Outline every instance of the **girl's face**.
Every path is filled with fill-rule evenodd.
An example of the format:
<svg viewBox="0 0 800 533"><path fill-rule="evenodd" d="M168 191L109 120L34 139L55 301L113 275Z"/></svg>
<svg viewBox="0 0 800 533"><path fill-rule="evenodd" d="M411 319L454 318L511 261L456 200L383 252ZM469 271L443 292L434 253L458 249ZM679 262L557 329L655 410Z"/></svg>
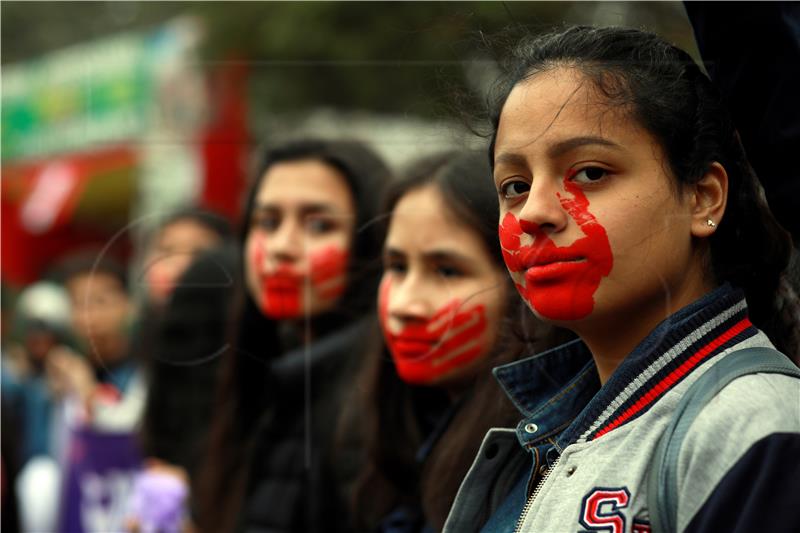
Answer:
<svg viewBox="0 0 800 533"><path fill-rule="evenodd" d="M332 309L347 286L346 274L355 220L354 202L345 178L339 171L327 164L316 160L300 160L273 164L266 172L257 191L245 245L246 263L245 273L249 293L265 315L274 319L295 319L320 313Z"/></svg>
<svg viewBox="0 0 800 533"><path fill-rule="evenodd" d="M456 389L474 375L478 362L488 354L495 343L506 299L505 272L492 261L479 235L454 218L437 186L429 185L409 191L399 200L393 211L384 249L384 272L379 293L379 314L385 338L400 377L406 382L423 385L436 385Z"/></svg>
<svg viewBox="0 0 800 533"><path fill-rule="evenodd" d="M202 224L190 219L179 219L162 228L159 232L145 260L146 269L145 280L150 301L159 305L163 305L175 288L176 284L198 253L211 248L220 242L219 235Z"/></svg>
<svg viewBox="0 0 800 533"><path fill-rule="evenodd" d="M702 267L692 243L692 202L687 194L675 190L667 161L658 142L623 109L614 109L594 88L593 84L574 69L561 68L538 74L518 84L509 95L500 118L494 154L494 179L500 198L500 236L505 262L520 294L538 317L579 331L581 323L601 328L627 319L660 321L671 312L704 294Z"/></svg>

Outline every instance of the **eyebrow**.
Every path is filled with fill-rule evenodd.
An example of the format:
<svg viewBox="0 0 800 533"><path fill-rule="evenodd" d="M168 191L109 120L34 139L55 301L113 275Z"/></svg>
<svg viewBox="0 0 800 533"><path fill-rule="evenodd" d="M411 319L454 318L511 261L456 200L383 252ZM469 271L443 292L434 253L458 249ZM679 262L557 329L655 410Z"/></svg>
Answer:
<svg viewBox="0 0 800 533"><path fill-rule="evenodd" d="M337 210L330 205L325 203L308 203L306 204L300 204L299 209L301 215L328 214L335 215ZM262 212L268 212L281 211L280 207L273 204L266 203L264 204L258 204L253 208L253 213Z"/></svg>
<svg viewBox="0 0 800 533"><path fill-rule="evenodd" d="M472 260L466 256L456 251L450 250L433 250L422 252L422 256L426 261L437 262L442 261L446 262L451 261L470 264ZM383 254L387 257L405 257L406 253L398 249L389 247L390 248L385 248Z"/></svg>
<svg viewBox="0 0 800 533"><path fill-rule="evenodd" d="M549 157L554 158L580 147L588 145L599 145L619 150L624 149L618 144L605 138L597 136L582 136L568 139L559 142L550 147L547 152Z"/></svg>
<svg viewBox="0 0 800 533"><path fill-rule="evenodd" d="M592 145L598 145L607 147L618 150L623 150L622 146L603 137L597 136L581 136L567 139L558 142L548 148L547 153L548 157L553 158L558 157L578 148L583 146ZM523 166L528 163L526 157L518 153L508 152L504 152L495 157L494 164L507 164L513 166Z"/></svg>

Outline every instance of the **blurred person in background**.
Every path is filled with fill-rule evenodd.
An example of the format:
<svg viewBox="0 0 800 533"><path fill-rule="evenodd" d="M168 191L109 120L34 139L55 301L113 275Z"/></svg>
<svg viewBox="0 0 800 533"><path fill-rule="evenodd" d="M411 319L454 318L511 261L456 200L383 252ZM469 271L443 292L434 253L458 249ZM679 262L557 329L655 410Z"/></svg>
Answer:
<svg viewBox="0 0 800 533"><path fill-rule="evenodd" d="M136 479L131 505L131 529L167 531L178 531L183 523L189 478L195 473L210 425L213 395L219 362L226 354L228 329L230 325L229 306L236 271L235 254L228 242L230 231L225 221L216 217L212 231L194 235L214 238L184 242L181 250L195 249L185 270L172 284L172 291L148 329L150 352L142 354L148 370L148 395L140 434L145 458L145 471ZM192 224L201 225L211 214L206 214Z"/></svg>
<svg viewBox="0 0 800 533"><path fill-rule="evenodd" d="M73 532L116 531L123 529L124 508L135 472L142 462L134 431L141 418L146 394L146 385L140 363L131 355L130 329L133 305L128 292L126 272L122 265L100 251L72 253L55 267L55 274L67 290L72 304L72 323L78 346L77 350L61 347L52 350L48 360L48 372L58 388L63 391L64 399L61 409L65 442L57 529Z"/></svg>
<svg viewBox="0 0 800 533"><path fill-rule="evenodd" d="M52 529L55 525L59 494L60 477L58 459L63 453L58 425L57 408L62 392L46 370L52 353L69 342L71 307L66 291L55 283L44 281L34 284L23 290L18 297L12 322L21 343L4 346L2 371L4 500L14 494L19 503L18 527L25 531L38 531Z"/></svg>
<svg viewBox="0 0 800 533"><path fill-rule="evenodd" d="M142 268L142 280L145 290L145 308L149 309L165 307L179 279L200 253L215 247L231 237L230 224L226 219L212 211L197 207L183 207L169 214L152 230L146 246Z"/></svg>
<svg viewBox="0 0 800 533"><path fill-rule="evenodd" d="M379 240L373 223L378 197L389 172L381 160L360 142L304 139L286 143L266 151L246 203L240 235L244 289L236 303L236 331L230 355L224 360L210 446L197 488L196 519L200 531L334 532L348 528L349 517L335 481L330 458L335 419L364 343L374 305L378 278Z"/></svg>
<svg viewBox="0 0 800 533"><path fill-rule="evenodd" d="M47 368L59 386L79 400L84 421L97 427L131 429L139 419L144 399L144 385L138 363L131 356L129 331L132 318L132 302L128 292L126 270L113 259L91 252L81 252L63 259L56 271L69 295L72 306L72 323L79 347L78 353L65 349L53 351Z"/></svg>
<svg viewBox="0 0 800 533"><path fill-rule="evenodd" d="M518 308L515 292L507 277L497 236L498 209L489 166L484 154L451 152L428 157L413 164L405 177L392 185L386 197L386 212L391 212L383 252L383 275L378 303L384 345L366 358L356 398L341 425L346 434L361 433L367 447L366 459L351 494L359 530L398 533L414 533L441 529L459 485L467 471L486 431L494 425L515 423L514 409L490 374L492 366L514 359L523 348L513 337L500 335L512 310Z"/></svg>
<svg viewBox="0 0 800 533"><path fill-rule="evenodd" d="M52 404L56 397L52 385L45 370L49 354L56 346L69 344L69 336L71 307L66 291L60 286L52 282L42 281L29 286L21 292L18 298L13 321L17 335L20 339L20 343L11 343L4 348L2 381L3 387L3 400L18 414L22 428L22 462L38 455L55 456L52 439L50 434Z"/></svg>

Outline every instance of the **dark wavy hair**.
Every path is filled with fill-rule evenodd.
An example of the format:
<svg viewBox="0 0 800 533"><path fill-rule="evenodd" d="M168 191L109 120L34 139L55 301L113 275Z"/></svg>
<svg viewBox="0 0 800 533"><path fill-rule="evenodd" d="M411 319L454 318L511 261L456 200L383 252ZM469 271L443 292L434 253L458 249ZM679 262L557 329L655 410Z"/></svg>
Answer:
<svg viewBox="0 0 800 533"><path fill-rule="evenodd" d="M687 53L652 33L626 28L575 26L522 39L503 63L503 75L488 97L489 116L493 129L488 156L492 162L498 124L504 104L513 87L539 73L562 67L575 68L616 108L625 110L654 137L664 150L677 188L698 182L715 161L727 170L729 181L728 201L723 220L709 240L711 262L710 271L717 283L728 282L745 290L752 321L767 334L779 349L796 359L798 355L798 329L794 315L797 304L796 293L785 274L792 253L790 236L777 222L770 211L758 179L748 161L738 134L720 95L705 74Z"/></svg>
<svg viewBox="0 0 800 533"><path fill-rule="evenodd" d="M244 286L244 261L240 260L238 268L239 286L235 289L230 354L222 363L206 464L195 484L196 502L195 517L202 532L224 531L233 527L243 494L250 449L256 425L267 404L276 399L270 396L268 361L277 358L291 348L277 330L279 323L264 316ZM348 140L300 139L265 148L247 195L239 226L238 239L242 250L248 234L256 196L269 168L278 163L310 160L323 162L339 171L346 180L354 202L356 219L347 274L348 286L335 309L312 319L310 325L316 337L335 330L353 320L366 315L373 310L379 277L380 238L375 224L371 224L377 212L376 201L389 177L388 169L380 158L362 142Z"/></svg>

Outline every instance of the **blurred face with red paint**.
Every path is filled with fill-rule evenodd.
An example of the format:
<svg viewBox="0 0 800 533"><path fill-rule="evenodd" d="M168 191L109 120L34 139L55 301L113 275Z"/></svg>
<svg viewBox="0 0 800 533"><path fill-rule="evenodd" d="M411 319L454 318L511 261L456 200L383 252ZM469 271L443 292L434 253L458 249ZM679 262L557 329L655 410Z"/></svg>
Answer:
<svg viewBox="0 0 800 533"><path fill-rule="evenodd" d="M195 220L188 218L176 220L166 225L158 232L145 259L145 279L149 301L162 306L173 291L177 282L198 254L220 243L220 238L219 234Z"/></svg>
<svg viewBox="0 0 800 533"><path fill-rule="evenodd" d="M676 188L661 146L625 109L612 108L581 73L571 68L556 68L537 74L519 83L511 92L501 112L494 150L494 179L500 198L500 238L506 265L522 297L539 317L575 330L600 330L627 320L648 330L672 312L703 294L703 275L693 246L691 204L687 196Z"/></svg>
<svg viewBox="0 0 800 533"><path fill-rule="evenodd" d="M346 274L355 221L354 201L345 177L335 168L319 160L299 160L275 163L268 168L259 185L256 195L245 245L246 263L245 273L249 293L266 317L278 320L289 320L315 315L333 308L344 291L347 283Z"/></svg>
<svg viewBox="0 0 800 533"><path fill-rule="evenodd" d="M480 236L456 218L447 206L447 202L437 186L427 185L408 191L394 206L384 249L384 270L379 297L380 318L385 339L400 377L407 382L420 385L434 385L456 390L468 383L484 358L490 353L496 340L507 297L506 273L490 256Z"/></svg>

